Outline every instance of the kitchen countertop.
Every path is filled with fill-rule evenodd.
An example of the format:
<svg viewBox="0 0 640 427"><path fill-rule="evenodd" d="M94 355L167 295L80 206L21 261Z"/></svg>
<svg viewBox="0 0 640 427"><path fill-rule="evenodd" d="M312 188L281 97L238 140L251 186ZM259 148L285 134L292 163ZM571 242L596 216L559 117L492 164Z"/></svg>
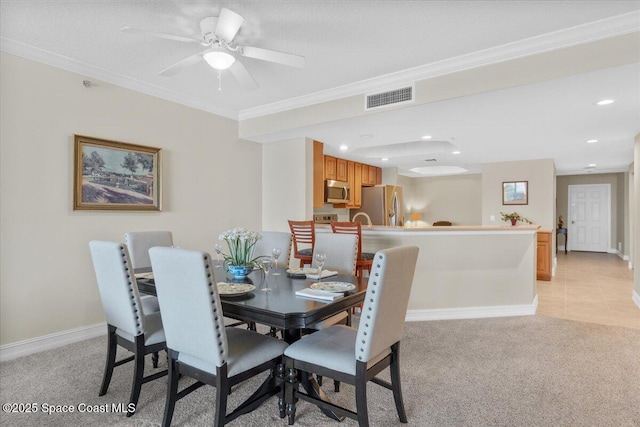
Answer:
<svg viewBox="0 0 640 427"><path fill-rule="evenodd" d="M475 232L490 231L511 232L536 231L542 226L538 225L532 225L512 226L508 225L502 226L489 226L475 225L453 226L412 226L398 227L377 225L369 226L363 225L362 228L363 234L368 231L387 232L460 232L471 231ZM320 230L330 230L330 224L315 224L315 227Z"/></svg>

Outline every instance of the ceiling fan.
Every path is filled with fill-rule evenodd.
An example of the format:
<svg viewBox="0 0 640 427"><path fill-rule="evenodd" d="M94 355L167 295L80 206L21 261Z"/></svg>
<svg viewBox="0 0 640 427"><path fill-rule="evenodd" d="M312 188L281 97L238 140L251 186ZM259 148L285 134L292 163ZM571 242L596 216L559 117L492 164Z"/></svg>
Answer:
<svg viewBox="0 0 640 427"><path fill-rule="evenodd" d="M228 69L238 81L245 90L258 89L258 84L242 63L238 60L237 56L242 56L300 68L305 67L305 58L301 56L257 47L237 45L235 37L244 21L242 16L226 8L222 8L218 17L206 17L200 23L201 39L183 36L161 33L128 27L121 28L123 32L143 34L176 41L203 44L207 49L190 56L165 69L158 74L162 76L172 76L204 59L210 66L218 71L219 90L221 90L221 71Z"/></svg>

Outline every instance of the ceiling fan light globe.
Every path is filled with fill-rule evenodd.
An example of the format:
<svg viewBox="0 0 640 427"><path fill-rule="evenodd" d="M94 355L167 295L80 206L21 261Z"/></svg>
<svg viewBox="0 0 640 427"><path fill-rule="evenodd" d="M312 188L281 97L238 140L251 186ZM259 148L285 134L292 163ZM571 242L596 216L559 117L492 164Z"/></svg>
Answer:
<svg viewBox="0 0 640 427"><path fill-rule="evenodd" d="M208 64L213 68L217 70L225 70L232 66L235 61L235 57L230 54L225 52L215 51L211 51L204 54L203 57Z"/></svg>

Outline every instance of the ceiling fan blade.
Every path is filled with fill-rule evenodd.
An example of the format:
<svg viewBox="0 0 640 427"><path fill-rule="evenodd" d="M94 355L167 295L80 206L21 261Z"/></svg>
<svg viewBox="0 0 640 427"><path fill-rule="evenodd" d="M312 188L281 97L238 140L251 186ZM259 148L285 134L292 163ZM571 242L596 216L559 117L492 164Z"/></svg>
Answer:
<svg viewBox="0 0 640 427"><path fill-rule="evenodd" d="M188 37L162 33L155 32L147 30L134 28L130 27L123 27L121 30L122 32L139 34L143 34L159 38L183 42L192 42L199 43L202 41L195 38Z"/></svg>
<svg viewBox="0 0 640 427"><path fill-rule="evenodd" d="M221 8L220 14L218 18L218 22L215 30L215 34L220 38L227 42L231 42L237 33L241 26L244 21L244 18L238 14L226 8Z"/></svg>
<svg viewBox="0 0 640 427"><path fill-rule="evenodd" d="M202 58L203 52L199 52L184 59L173 65L172 65L159 73L162 76L168 77L173 76L192 65L196 64Z"/></svg>
<svg viewBox="0 0 640 427"><path fill-rule="evenodd" d="M246 91L256 90L259 86L248 71L240 61L236 60L232 66L229 69L236 79Z"/></svg>
<svg viewBox="0 0 640 427"><path fill-rule="evenodd" d="M258 48L259 47L244 46L239 50L243 56L272 62L295 67L304 68L306 63L305 57L301 56L277 51L268 49Z"/></svg>

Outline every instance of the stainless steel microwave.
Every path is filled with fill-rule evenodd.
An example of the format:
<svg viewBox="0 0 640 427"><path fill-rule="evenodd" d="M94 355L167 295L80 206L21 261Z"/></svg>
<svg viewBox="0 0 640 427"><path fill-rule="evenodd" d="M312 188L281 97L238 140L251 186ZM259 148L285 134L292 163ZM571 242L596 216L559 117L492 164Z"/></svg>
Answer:
<svg viewBox="0 0 640 427"><path fill-rule="evenodd" d="M349 203L350 199L350 190L349 183L341 181L331 180L325 180L325 203Z"/></svg>

